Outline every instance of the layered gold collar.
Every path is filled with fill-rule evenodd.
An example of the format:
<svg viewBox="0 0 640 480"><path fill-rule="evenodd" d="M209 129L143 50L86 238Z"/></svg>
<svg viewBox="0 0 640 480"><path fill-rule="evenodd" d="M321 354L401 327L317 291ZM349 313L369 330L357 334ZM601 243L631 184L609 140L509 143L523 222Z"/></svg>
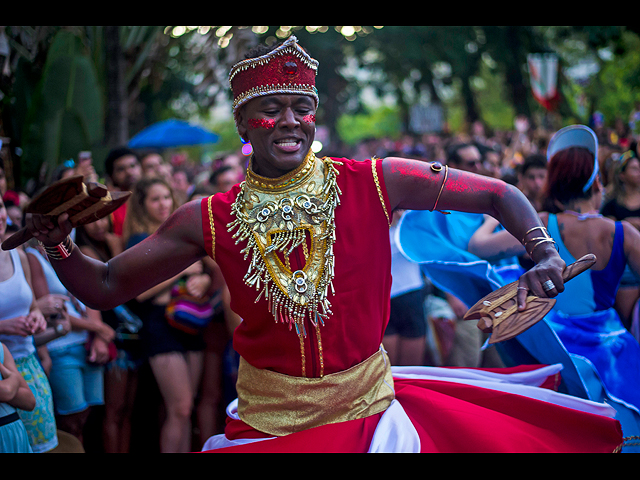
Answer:
<svg viewBox="0 0 640 480"><path fill-rule="evenodd" d="M245 182L250 188L262 191L272 192L294 188L299 183L304 181L310 175L316 164L317 158L314 153L310 150L301 164L297 168L283 176L276 178L269 178L258 175L253 170L254 160L253 156L249 163Z"/></svg>
<svg viewBox="0 0 640 480"><path fill-rule="evenodd" d="M255 288L259 292L256 302L264 295L268 301L269 309L276 321L288 323L290 329L294 326L299 335L306 336L305 323L306 318L314 325L323 324L330 313L329 292L333 292L335 223L334 217L341 193L337 184L336 162L329 158L319 159L310 151L302 164L288 175L274 179L269 179L255 174L251 168L232 207L232 214L236 219L228 224L228 231L232 232L237 244L246 240L246 245L241 251L246 258L251 257L250 265L244 279L246 284ZM290 256L300 246L305 260L304 267L295 270L291 268Z"/></svg>

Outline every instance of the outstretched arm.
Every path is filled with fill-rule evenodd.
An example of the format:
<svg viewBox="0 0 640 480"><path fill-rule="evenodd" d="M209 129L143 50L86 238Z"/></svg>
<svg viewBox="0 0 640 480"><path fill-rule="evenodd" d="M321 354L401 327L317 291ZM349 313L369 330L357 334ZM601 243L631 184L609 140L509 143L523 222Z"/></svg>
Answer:
<svg viewBox="0 0 640 480"><path fill-rule="evenodd" d="M491 215L503 225L507 231L517 239L528 240L541 236L541 230L531 230L537 227L545 227L537 213L525 196L515 187L500 180L450 168L443 168L439 171L434 170L431 163L407 159L390 157L385 159L382 164L387 192L392 209L433 210L437 202L437 210L444 211L450 210ZM562 275L565 265L552 243L542 243L533 251L532 258L537 265L521 277L518 298L520 309L524 309L527 290L539 297L553 297L564 290ZM541 285L549 279L556 285L551 291L545 292Z"/></svg>
<svg viewBox="0 0 640 480"><path fill-rule="evenodd" d="M494 178L445 167L436 173L431 167L431 163L400 158L391 157L385 159L383 163L384 176L388 194L392 209L432 210L437 202L437 210L442 211L448 210L487 214L497 219L516 238L522 239L527 231L534 226L542 226L539 216L524 195L516 187Z"/></svg>
<svg viewBox="0 0 640 480"><path fill-rule="evenodd" d="M61 260L52 259L51 263L62 282L72 294L89 307L98 310L107 310L134 298L157 284L174 276L207 254L204 248L200 207L200 202L194 201L182 206L151 236L105 263L83 254L79 248L75 248L68 258ZM62 214L56 221L37 215L28 215L26 221L27 226L38 240L47 246L55 246L62 242L71 231L72 227L66 214Z"/></svg>

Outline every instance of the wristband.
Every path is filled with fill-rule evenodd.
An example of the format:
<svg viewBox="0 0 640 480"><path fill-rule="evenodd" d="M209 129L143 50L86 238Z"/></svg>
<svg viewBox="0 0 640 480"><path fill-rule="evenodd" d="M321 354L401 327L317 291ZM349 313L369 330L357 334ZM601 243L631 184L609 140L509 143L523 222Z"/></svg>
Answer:
<svg viewBox="0 0 640 480"><path fill-rule="evenodd" d="M529 256L532 257L534 252L538 246L544 243L552 243L555 247L557 251L558 249L558 247L556 243L553 239L549 238L550 239L543 239L536 243L529 253Z"/></svg>
<svg viewBox="0 0 640 480"><path fill-rule="evenodd" d="M61 243L55 246L51 247L45 245L40 242L44 249L49 259L59 260L63 260L69 257L73 251L76 246L68 235Z"/></svg>
<svg viewBox="0 0 640 480"><path fill-rule="evenodd" d="M544 243L553 243L557 251L558 247L555 241L549 234L546 228L541 226L537 226L532 228L526 232L524 237L521 243L524 245L525 249L530 257L532 256L535 249L540 245ZM528 240L527 241L526 236L536 230L540 230L543 236L539 237L535 237ZM529 249L529 245L534 242L538 242L532 247L534 248Z"/></svg>

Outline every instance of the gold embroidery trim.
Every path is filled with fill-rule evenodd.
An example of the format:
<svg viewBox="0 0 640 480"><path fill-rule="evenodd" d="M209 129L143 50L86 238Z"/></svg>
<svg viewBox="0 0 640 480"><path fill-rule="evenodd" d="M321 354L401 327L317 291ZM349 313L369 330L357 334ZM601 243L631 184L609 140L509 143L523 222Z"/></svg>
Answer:
<svg viewBox="0 0 640 480"><path fill-rule="evenodd" d="M320 366L320 377L324 377L324 358L322 342L321 340L320 325L317 324L315 327L317 337L318 349L318 354Z"/></svg>
<svg viewBox="0 0 640 480"><path fill-rule="evenodd" d="M317 339L318 352L319 368L319 376L321 379L324 375L324 355L322 343L321 339L321 335L320 324L315 324L315 331ZM302 332L297 336L299 336L301 355L301 376L306 377L306 364L305 343L304 345L305 336Z"/></svg>
<svg viewBox="0 0 640 480"><path fill-rule="evenodd" d="M323 425L363 418L385 411L394 399L394 384L389 359L381 347L369 358L347 370L326 375L321 378L308 378L291 376L269 370L254 367L241 357L239 366L237 384L238 400L238 414L245 423L262 432L276 436L281 436Z"/></svg>
<svg viewBox="0 0 640 480"><path fill-rule="evenodd" d="M379 198L389 225L391 225L391 221L385 204L380 183L379 182L378 176L376 168L376 163L379 159L374 156L371 160L373 178L376 186Z"/></svg>
<svg viewBox="0 0 640 480"><path fill-rule="evenodd" d="M213 215L212 208L212 200L213 196L208 197L208 212L212 237L211 256L211 258L215 260L215 228Z"/></svg>
<svg viewBox="0 0 640 480"><path fill-rule="evenodd" d="M306 377L306 358L304 341L305 337L302 333L298 334L300 344L301 356L301 375L302 377Z"/></svg>

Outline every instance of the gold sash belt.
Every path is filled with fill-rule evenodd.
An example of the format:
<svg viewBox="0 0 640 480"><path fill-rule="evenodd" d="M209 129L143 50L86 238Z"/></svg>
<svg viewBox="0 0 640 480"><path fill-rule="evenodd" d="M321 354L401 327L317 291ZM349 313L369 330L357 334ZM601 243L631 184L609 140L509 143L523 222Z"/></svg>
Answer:
<svg viewBox="0 0 640 480"><path fill-rule="evenodd" d="M386 410L394 398L393 381L389 360L381 347L376 353L363 362L347 370L317 378L295 377L256 368L241 358L239 368L236 388L238 395L238 414L245 423L262 432L276 436L281 436L322 425L363 418Z"/></svg>

